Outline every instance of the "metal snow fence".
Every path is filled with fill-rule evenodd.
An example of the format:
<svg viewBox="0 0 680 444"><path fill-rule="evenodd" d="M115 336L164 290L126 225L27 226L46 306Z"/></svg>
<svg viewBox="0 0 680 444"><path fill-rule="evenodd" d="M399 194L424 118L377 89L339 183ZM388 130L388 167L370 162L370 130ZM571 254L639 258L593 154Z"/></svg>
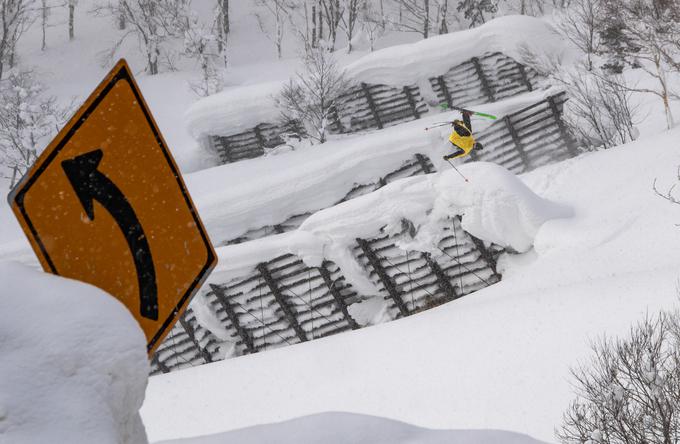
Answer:
<svg viewBox="0 0 680 444"><path fill-rule="evenodd" d="M155 374L221 360L227 348L237 355L253 353L315 339L359 328L359 324L350 314L349 306L362 300L333 262L324 261L320 267L308 267L298 256L287 254L259 264L243 278L223 283L210 283L203 295L230 338L227 342L221 342L196 322L190 310L160 347L152 361L152 373ZM401 233L390 236L381 233L371 239L357 239L354 254L376 285L380 296L388 302L390 317L394 319L410 315L458 298L499 281L500 277L496 270L496 259L502 251L498 246L490 246L466 233L460 225L460 217L454 217L443 223L444 236L433 253L403 250L396 243L405 236L413 236L415 227L404 219Z"/></svg>
<svg viewBox="0 0 680 444"><path fill-rule="evenodd" d="M482 151L472 151L469 160L479 160L497 163L517 174L528 171L543 165L573 157L577 154L574 141L561 118L563 106L567 99L566 94L562 92L517 111L494 123L479 133L477 138L486 148ZM397 169L371 183L357 184L341 199L336 204L372 192L397 179L434 172L436 170L429 158L422 154L415 154L412 158L406 161ZM293 230L300 226L312 213L306 213L293 216L278 224L254 228L235 239L229 240L226 244L239 243Z"/></svg>
<svg viewBox="0 0 680 444"><path fill-rule="evenodd" d="M476 57L452 68L442 75L430 78L429 82L439 104L466 106L497 101L533 90L538 77L536 72L500 52L495 52ZM399 87L381 84L358 83L337 98L337 108L331 118L330 131L338 133L352 133L366 130L379 129L420 118L430 110L417 85ZM229 136L212 136L208 138L212 149L218 153L221 163L229 163L264 155L266 149L282 144L281 134L285 132L303 132L299 122L286 126L264 122L249 130Z"/></svg>
<svg viewBox="0 0 680 444"><path fill-rule="evenodd" d="M484 149L480 151L473 151L470 156L470 160L479 160L493 162L501 165L516 174L526 172L543 165L560 161L577 155L576 144L561 118L564 104L567 100L566 94L562 92L506 116L502 119L495 122L479 134L477 140L484 145Z"/></svg>

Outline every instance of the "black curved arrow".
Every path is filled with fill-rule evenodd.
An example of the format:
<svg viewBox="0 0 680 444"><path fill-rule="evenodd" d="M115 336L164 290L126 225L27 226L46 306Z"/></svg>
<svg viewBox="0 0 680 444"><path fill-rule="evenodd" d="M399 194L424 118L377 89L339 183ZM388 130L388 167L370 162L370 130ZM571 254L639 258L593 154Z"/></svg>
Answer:
<svg viewBox="0 0 680 444"><path fill-rule="evenodd" d="M140 297L140 308L141 316L154 320L158 320L157 286L154 266L149 245L143 230L131 204L117 186L101 172L97 168L103 156L103 151L98 149L61 162L62 167L89 219L94 220L93 200L97 201L111 214L123 233L126 239L133 256L138 278Z"/></svg>

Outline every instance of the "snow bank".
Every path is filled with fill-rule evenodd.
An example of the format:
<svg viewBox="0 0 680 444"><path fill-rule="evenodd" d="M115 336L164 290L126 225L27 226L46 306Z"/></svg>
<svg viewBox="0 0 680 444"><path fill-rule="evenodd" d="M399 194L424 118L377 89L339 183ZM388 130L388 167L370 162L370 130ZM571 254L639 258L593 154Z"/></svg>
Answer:
<svg viewBox="0 0 680 444"><path fill-rule="evenodd" d="M384 226L387 233L395 234L401 232L402 220L406 219L414 224L417 234L413 239L402 243L402 247L438 255L438 243L445 234L441 226L451 215L461 215L464 229L481 239L522 252L530 248L539 229L547 220L571 216L571 209L538 197L516 176L501 166L483 161L460 166L460 170L470 179L467 183L451 168L440 173L410 177L393 182L374 192L317 212L311 216L295 231L240 244L218 247L219 264L210 279L215 282L223 282L251 271L259 262L289 253L299 256L309 266L319 266L324 258L334 261L361 295L378 294L377 289L351 253L357 238L375 237Z"/></svg>
<svg viewBox="0 0 680 444"><path fill-rule="evenodd" d="M274 123L278 120L280 113L273 98L281 91L284 82L269 82L253 85L230 88L216 94L204 98L191 105L185 113L185 121L191 135L197 140L210 136L227 136L243 132L252 128L261 123Z"/></svg>
<svg viewBox="0 0 680 444"><path fill-rule="evenodd" d="M270 443L287 444L413 444L539 444L541 443L525 435L510 432L491 430L430 430L383 418L345 413L324 413L275 424L263 425L214 435L168 441L159 444L221 444L225 443L256 444Z"/></svg>
<svg viewBox="0 0 680 444"><path fill-rule="evenodd" d="M419 83L428 78L443 74L451 68L471 58L489 52L500 52L517 60L521 60L520 47L525 46L539 54L559 54L564 52L564 43L547 22L530 16L519 15L499 17L476 28L432 37L415 43L393 46L372 53L348 65L346 69L348 76L357 81L401 86Z"/></svg>
<svg viewBox="0 0 680 444"><path fill-rule="evenodd" d="M36 271L16 263L0 262L0 406L0 443L125 443L136 444L146 442L146 433L138 412L143 400L149 371L144 336L136 321L117 300L95 287Z"/></svg>

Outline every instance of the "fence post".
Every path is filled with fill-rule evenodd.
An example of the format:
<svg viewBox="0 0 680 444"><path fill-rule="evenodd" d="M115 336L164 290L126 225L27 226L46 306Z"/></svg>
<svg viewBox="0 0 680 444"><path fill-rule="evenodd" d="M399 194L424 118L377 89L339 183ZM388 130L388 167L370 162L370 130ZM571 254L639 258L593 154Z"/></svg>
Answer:
<svg viewBox="0 0 680 444"><path fill-rule="evenodd" d="M201 356L206 363L210 363L213 362L209 352L202 347L198 342L195 336L193 327L191 325L186 319L187 314L188 310L179 318L180 325L181 324L188 336L191 341L198 350Z"/></svg>
<svg viewBox="0 0 680 444"><path fill-rule="evenodd" d="M518 135L509 116L505 116L503 119L514 143L522 161L527 169L531 168L530 162Z"/></svg>
<svg viewBox="0 0 680 444"><path fill-rule="evenodd" d="M368 86L366 83L362 82L361 85L366 100L376 122L377 127L382 130L383 124L380 118L377 107L373 99Z"/></svg>
<svg viewBox="0 0 680 444"><path fill-rule="evenodd" d="M575 144L570 134L567 130L561 117L561 114L555 102L555 97L554 95L547 98L549 104L555 120L559 128L561 135L567 146L567 149L572 157L578 156L576 149Z"/></svg>
<svg viewBox="0 0 680 444"><path fill-rule="evenodd" d="M483 91L487 97L491 102L495 102L495 98L489 82L477 57L473 57L471 60L474 66L481 83Z"/></svg>
<svg viewBox="0 0 680 444"><path fill-rule="evenodd" d="M265 149L265 140L261 132L260 125L256 125L253 129L255 135L258 142L259 147L262 153L264 153Z"/></svg>
<svg viewBox="0 0 680 444"><path fill-rule="evenodd" d="M214 284L209 284L210 287L213 293L220 304L223 307L232 326L241 339L248 353L255 353L256 351L252 339L248 333L240 324L238 317L232 307L224 290L221 286Z"/></svg>
<svg viewBox="0 0 680 444"><path fill-rule="evenodd" d="M500 276L497 271L497 262L490 250L485 246L483 241L477 238L469 233L466 233L470 238L472 242L476 248L479 252L482 258L493 272L494 277L500 280ZM457 216L460 223L462 217Z"/></svg>
<svg viewBox="0 0 680 444"><path fill-rule="evenodd" d="M282 310L287 320L302 343L308 340L304 331L299 324L293 310L285 299L280 289L268 269L265 263L261 263L256 266L258 270L265 281L276 301Z"/></svg>
<svg viewBox="0 0 680 444"><path fill-rule="evenodd" d="M437 280L438 285L440 289L446 296L447 300L453 300L460 296L455 292L455 287L452 286L449 279L444 272L439 264L430 257L432 256L428 253L422 253L421 255L425 260L428 265L435 275Z"/></svg>
<svg viewBox="0 0 680 444"><path fill-rule="evenodd" d="M523 82L527 88L529 92L533 91L533 87L529 79L528 78L524 65L518 62L516 62Z"/></svg>
<svg viewBox="0 0 680 444"><path fill-rule="evenodd" d="M434 169L430 162L428 158L422 154L416 152L415 157L425 174L428 174L434 172Z"/></svg>
<svg viewBox="0 0 680 444"><path fill-rule="evenodd" d="M402 316L408 316L409 312L398 289L392 279L383 268L379 260L367 241L358 237L356 241L368 259L369 263L376 272L379 279L388 293L395 303L399 311Z"/></svg>
<svg viewBox="0 0 680 444"><path fill-rule="evenodd" d="M416 103L414 98L408 86L404 86L403 91L407 99L412 110L412 112L415 118L418 119L420 118L420 114L418 111Z"/></svg>
<svg viewBox="0 0 680 444"><path fill-rule="evenodd" d="M344 299L334 284L330 272L327 268L327 263L325 260L320 267L317 267L319 272L330 292L338 307L342 313L345 319L353 330L360 328L359 326L349 313Z"/></svg>
<svg viewBox="0 0 680 444"><path fill-rule="evenodd" d="M445 81L442 75L441 75L437 77L437 79L440 89L442 92L449 108L453 106L451 96Z"/></svg>
<svg viewBox="0 0 680 444"><path fill-rule="evenodd" d="M170 370L158 357L158 353L155 353L151 361L152 364L156 364L161 371L161 372L165 374L170 372Z"/></svg>

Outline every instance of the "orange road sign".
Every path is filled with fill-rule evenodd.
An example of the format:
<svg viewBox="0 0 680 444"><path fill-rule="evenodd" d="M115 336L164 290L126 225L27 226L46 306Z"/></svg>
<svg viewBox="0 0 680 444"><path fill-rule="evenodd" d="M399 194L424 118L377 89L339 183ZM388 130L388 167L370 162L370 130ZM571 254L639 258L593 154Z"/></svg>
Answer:
<svg viewBox="0 0 680 444"><path fill-rule="evenodd" d="M113 69L40 156L7 198L45 271L92 284L106 291L121 301L138 321L147 338L147 349L150 355L170 330L204 280L216 264L216 255L175 163L126 62L122 59Z"/></svg>

